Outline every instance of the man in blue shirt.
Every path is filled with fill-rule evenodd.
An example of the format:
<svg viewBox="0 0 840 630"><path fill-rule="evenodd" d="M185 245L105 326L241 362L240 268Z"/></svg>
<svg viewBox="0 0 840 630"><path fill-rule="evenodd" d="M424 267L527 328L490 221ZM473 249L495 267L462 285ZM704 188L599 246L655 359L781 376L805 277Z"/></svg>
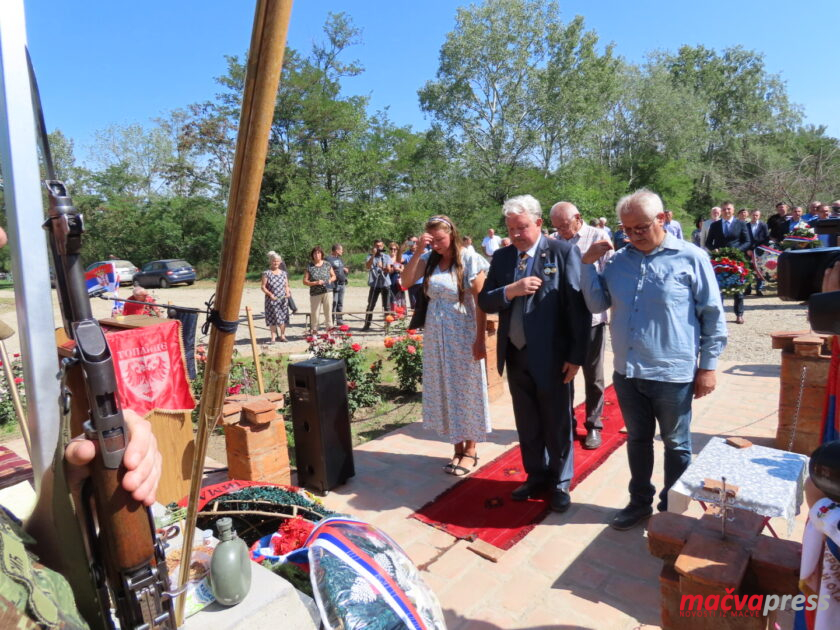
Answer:
<svg viewBox="0 0 840 630"><path fill-rule="evenodd" d="M653 467L653 443L657 420L665 447L665 481L658 506L659 511L667 510L667 492L691 462L690 422L692 398L699 398L715 390L717 359L726 344L726 328L719 290L709 258L701 249L666 232L664 228L665 216L661 199L653 192L643 189L621 199L616 208L630 241L630 245L617 252L600 274L593 265L611 245L607 242L594 243L583 257L582 288L588 308L594 313L611 308L610 325L615 364L613 382L628 432L628 457L631 475L629 504L612 518L611 527L622 530L631 528L651 516L655 489L651 482Z"/></svg>
<svg viewBox="0 0 840 630"><path fill-rule="evenodd" d="M680 240L684 239L683 231L680 223L673 219L673 212L670 210L665 210L665 219L664 226L665 230L673 235Z"/></svg>

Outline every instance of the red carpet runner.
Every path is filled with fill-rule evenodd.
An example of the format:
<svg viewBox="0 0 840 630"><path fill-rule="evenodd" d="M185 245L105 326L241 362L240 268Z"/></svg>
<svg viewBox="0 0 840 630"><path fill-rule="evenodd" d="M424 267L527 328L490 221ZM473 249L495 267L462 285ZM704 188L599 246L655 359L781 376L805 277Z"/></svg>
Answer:
<svg viewBox="0 0 840 630"><path fill-rule="evenodd" d="M511 491L526 480L518 444L474 472L413 514L414 518L443 530L458 538L466 538L472 535L506 551L526 535L549 512L547 497L514 503L510 498ZM604 425L602 446L595 450L582 450L582 440L585 435L584 423L585 415L584 403L574 409L578 422L578 439L574 444L574 477L571 484L572 489L595 469L626 440L626 435L618 432L624 425L613 387L609 386L605 393Z"/></svg>

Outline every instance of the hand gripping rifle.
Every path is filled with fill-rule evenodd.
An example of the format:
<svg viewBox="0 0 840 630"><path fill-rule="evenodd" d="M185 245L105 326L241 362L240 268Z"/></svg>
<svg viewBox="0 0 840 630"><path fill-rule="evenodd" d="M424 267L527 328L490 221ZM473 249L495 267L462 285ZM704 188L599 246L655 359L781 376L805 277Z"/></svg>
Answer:
<svg viewBox="0 0 840 630"><path fill-rule="evenodd" d="M56 282L65 330L75 342L74 355L64 364L81 365L89 411L89 420L84 423L87 437L99 444L90 479L95 507L96 533L88 510L88 532L94 536L89 542L95 556L93 570L103 616L110 623L108 596L113 600L120 629L176 629L174 610L162 542L156 538L150 511L123 489L122 479L126 471L122 461L128 441L128 433L118 401L113 359L99 322L93 317L80 256L82 236L84 230L83 217L74 206L64 184L55 178L37 86L30 61L29 66L47 176L46 187L49 200L48 218L45 224L55 265Z"/></svg>

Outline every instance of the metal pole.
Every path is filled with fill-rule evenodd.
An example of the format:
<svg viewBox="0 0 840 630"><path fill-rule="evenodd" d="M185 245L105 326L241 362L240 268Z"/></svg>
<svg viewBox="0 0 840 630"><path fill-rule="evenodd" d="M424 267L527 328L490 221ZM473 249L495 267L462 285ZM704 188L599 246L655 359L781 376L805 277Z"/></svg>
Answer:
<svg viewBox="0 0 840 630"><path fill-rule="evenodd" d="M258 347L257 345L252 314L252 309L250 306L246 306L246 313L253 356L258 385L259 392L261 395L265 393L264 384L262 373Z"/></svg>
<svg viewBox="0 0 840 630"><path fill-rule="evenodd" d="M18 331L20 337L24 376L27 392L27 421L32 441L31 459L37 491L43 473L51 465L58 439L59 427L59 392L56 341L52 332L56 328L52 301L46 240L42 226L44 216L31 88L26 60L26 30L23 0L6 0L0 3L0 164L2 168L6 211L8 217Z"/></svg>

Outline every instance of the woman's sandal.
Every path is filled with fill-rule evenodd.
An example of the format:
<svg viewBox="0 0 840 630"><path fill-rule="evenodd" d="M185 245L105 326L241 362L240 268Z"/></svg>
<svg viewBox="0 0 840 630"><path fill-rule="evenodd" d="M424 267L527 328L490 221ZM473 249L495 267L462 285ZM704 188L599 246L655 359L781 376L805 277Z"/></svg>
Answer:
<svg viewBox="0 0 840 630"><path fill-rule="evenodd" d="M463 452L455 452L452 457L451 461L446 464L443 468L444 472L448 474L455 474L454 471L456 467L460 464L461 459L463 456Z"/></svg>
<svg viewBox="0 0 840 630"><path fill-rule="evenodd" d="M472 471L464 466L458 465L454 465L450 474L455 476L462 477L467 475ZM463 462L463 458L469 458L473 460L473 465L469 468L475 469L477 466L478 458L477 454L471 455L465 453L460 456L460 462Z"/></svg>

